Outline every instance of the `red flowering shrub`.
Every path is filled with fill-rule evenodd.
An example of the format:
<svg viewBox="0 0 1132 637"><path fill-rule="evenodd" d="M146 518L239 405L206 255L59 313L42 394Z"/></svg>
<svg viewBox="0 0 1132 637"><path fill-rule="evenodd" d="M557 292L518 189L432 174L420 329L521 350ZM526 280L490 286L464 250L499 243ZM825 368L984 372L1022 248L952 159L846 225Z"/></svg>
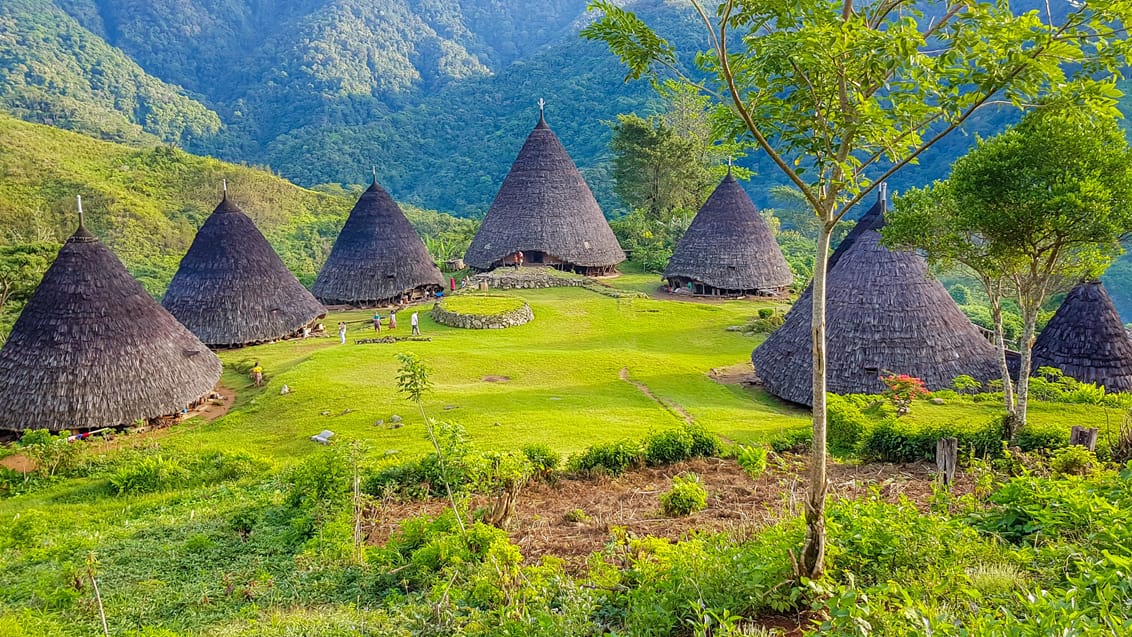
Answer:
<svg viewBox="0 0 1132 637"><path fill-rule="evenodd" d="M896 409L897 415L901 416L909 413L912 402L915 398L921 398L929 395L922 379L904 374L884 376L880 379L887 388L883 395L889 399Z"/></svg>

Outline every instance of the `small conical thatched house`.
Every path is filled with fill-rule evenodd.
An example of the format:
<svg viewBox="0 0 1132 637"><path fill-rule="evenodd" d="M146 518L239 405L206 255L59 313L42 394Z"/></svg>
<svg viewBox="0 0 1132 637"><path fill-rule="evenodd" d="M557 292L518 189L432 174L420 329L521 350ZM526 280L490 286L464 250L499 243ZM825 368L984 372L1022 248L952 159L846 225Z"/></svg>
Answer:
<svg viewBox="0 0 1132 637"><path fill-rule="evenodd" d="M115 255L80 224L78 231L67 240L13 327L10 336L0 352L0 430L19 431L27 429L86 430L119 425L176 413L211 392L221 373L221 363L211 351L158 304L128 272Z"/></svg>
<svg viewBox="0 0 1132 637"><path fill-rule="evenodd" d="M1125 331L1114 304L1100 281L1083 282L1071 291L1037 338L1032 351L1033 370L1045 366L1058 368L1065 374L1077 380L1103 386L1110 392L1132 391L1132 342Z"/></svg>
<svg viewBox="0 0 1132 637"><path fill-rule="evenodd" d="M388 301L399 301L402 297L417 298L430 295L444 286L445 280L433 261L424 244L393 198L378 184L375 176L373 183L363 194L351 212L311 290L317 298L328 304L375 305Z"/></svg>
<svg viewBox="0 0 1132 637"><path fill-rule="evenodd" d="M705 295L778 294L793 282L792 273L769 227L745 191L729 171L701 208L674 250L663 276L673 288L684 288L691 284L692 293Z"/></svg>
<svg viewBox="0 0 1132 637"><path fill-rule="evenodd" d="M253 222L226 195L198 232L168 288L162 305L206 344L213 347L238 346L270 341L290 336L325 314L325 309L286 267Z"/></svg>
<svg viewBox="0 0 1132 637"><path fill-rule="evenodd" d="M884 199L880 198L832 256L827 282L827 390L834 393L879 393L885 389L878 377L889 374L907 374L923 379L930 390L948 387L956 376L965 374L984 381L1000 376L996 350L955 304L942 285L929 275L925 261L913 252L893 252L880 244L880 229L883 225ZM807 289L785 318L785 322L751 355L756 371L770 393L796 403L812 405L811 290Z"/></svg>
<svg viewBox="0 0 1132 637"><path fill-rule="evenodd" d="M528 137L471 244L464 259L469 266L482 271L513 263L520 252L526 265L546 265L590 275L612 273L625 256L589 188L559 140L541 115L538 124Z"/></svg>

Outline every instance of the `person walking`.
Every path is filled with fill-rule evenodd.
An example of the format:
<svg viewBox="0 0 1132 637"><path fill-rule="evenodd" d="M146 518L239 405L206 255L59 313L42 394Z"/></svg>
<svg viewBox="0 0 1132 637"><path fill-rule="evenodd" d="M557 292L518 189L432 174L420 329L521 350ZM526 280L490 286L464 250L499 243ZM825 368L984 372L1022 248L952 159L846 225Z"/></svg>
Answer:
<svg viewBox="0 0 1132 637"><path fill-rule="evenodd" d="M396 309L391 309L389 319L389 329L392 330L396 329Z"/></svg>
<svg viewBox="0 0 1132 637"><path fill-rule="evenodd" d="M375 333L379 333L381 325L381 315L376 312L373 316L373 325Z"/></svg>
<svg viewBox="0 0 1132 637"><path fill-rule="evenodd" d="M454 277L450 277L450 288L451 292L456 290L456 282Z"/></svg>
<svg viewBox="0 0 1132 637"><path fill-rule="evenodd" d="M413 312L410 321L412 330L411 334L418 337L421 333L419 327L419 320L417 312Z"/></svg>
<svg viewBox="0 0 1132 637"><path fill-rule="evenodd" d="M347 324L344 322L339 322L338 327L338 332L340 340L340 344L345 344L346 342Z"/></svg>
<svg viewBox="0 0 1132 637"><path fill-rule="evenodd" d="M263 382L263 369L258 360L254 362L251 372L253 379L255 387L261 387Z"/></svg>

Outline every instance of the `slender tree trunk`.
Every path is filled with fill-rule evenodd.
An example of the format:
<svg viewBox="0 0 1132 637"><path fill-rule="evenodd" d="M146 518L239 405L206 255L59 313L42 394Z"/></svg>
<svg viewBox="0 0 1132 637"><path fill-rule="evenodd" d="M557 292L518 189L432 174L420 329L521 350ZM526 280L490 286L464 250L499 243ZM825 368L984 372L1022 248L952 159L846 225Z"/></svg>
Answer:
<svg viewBox="0 0 1132 637"><path fill-rule="evenodd" d="M826 345L826 300L827 266L832 226L823 221L819 229L814 266L812 289L812 299L813 403L813 439L809 489L806 502L806 534L801 563L802 574L812 579L820 578L823 572L826 532L824 513L828 487L827 478Z"/></svg>
<svg viewBox="0 0 1132 637"><path fill-rule="evenodd" d="M1027 424L1027 417L1029 380L1032 363L1032 347L1036 330L1036 321L1041 304L1033 304L1031 308L1028 303L1022 307L1024 327L1020 349L1021 360L1017 390L1017 406L1014 420L1015 426L1011 432L1011 436Z"/></svg>
<svg viewBox="0 0 1132 637"><path fill-rule="evenodd" d="M463 522L462 517L458 508L449 482L444 454L440 446L431 423L424 410L422 402L418 401L417 403L428 433L438 457L438 462L442 475L443 482L459 528L462 535L467 532Z"/></svg>
<svg viewBox="0 0 1132 637"><path fill-rule="evenodd" d="M1014 419L1016 412L1013 381L1010 373L1006 355L1006 346L1003 321L1003 314L1001 304L1001 296L993 292L990 297L996 344L999 354L1000 371L1002 375L1005 408L1008 419Z"/></svg>

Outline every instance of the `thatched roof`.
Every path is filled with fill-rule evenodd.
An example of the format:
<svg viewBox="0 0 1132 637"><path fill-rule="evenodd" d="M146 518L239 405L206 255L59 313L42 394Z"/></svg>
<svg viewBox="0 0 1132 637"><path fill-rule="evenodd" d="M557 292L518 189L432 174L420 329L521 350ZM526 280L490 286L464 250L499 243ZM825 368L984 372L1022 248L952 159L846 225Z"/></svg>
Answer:
<svg viewBox="0 0 1132 637"><path fill-rule="evenodd" d="M209 346L235 346L269 341L288 336L325 314L325 309L286 267L250 218L225 196L198 232L168 288L163 301L164 307Z"/></svg>
<svg viewBox="0 0 1132 637"><path fill-rule="evenodd" d="M0 429L16 431L27 429L87 430L175 413L212 390L221 373L221 363L214 354L158 304L130 274L111 251L80 225L78 231L66 242L22 312L0 354Z"/></svg>
<svg viewBox="0 0 1132 637"><path fill-rule="evenodd" d="M538 124L528 137L464 257L467 264L481 270L492 268L502 259L518 251L546 253L566 263L586 267L602 267L613 266L625 260L625 256L592 193L563 146L541 116Z"/></svg>
<svg viewBox="0 0 1132 637"><path fill-rule="evenodd" d="M790 285L793 281L792 273L770 229L745 191L729 171L699 211L676 247L664 273L663 278L683 277L723 290L773 290Z"/></svg>
<svg viewBox="0 0 1132 637"><path fill-rule="evenodd" d="M365 305L392 299L421 286L443 286L445 281L418 235L395 201L374 179L373 184L365 191L351 212L335 243L328 259L320 272L312 290L315 296L326 303Z"/></svg>
<svg viewBox="0 0 1132 637"><path fill-rule="evenodd" d="M1114 304L1100 281L1080 283L1071 291L1037 338L1032 351L1033 370L1043 366L1055 367L1074 379L1103 386L1110 392L1132 391L1132 343L1125 331Z"/></svg>
<svg viewBox="0 0 1132 637"><path fill-rule="evenodd" d="M912 252L893 252L881 245L879 229L883 226L884 202L881 198L859 222L854 231L840 246L827 280L827 390L834 393L880 393L884 388L878 377L887 373L908 374L923 379L930 390L948 387L956 376L966 374L985 381L1000 375L995 350L955 304L942 285L930 276L924 259ZM751 355L756 371L770 393L793 402L812 405L811 289L807 289L778 329Z"/></svg>

